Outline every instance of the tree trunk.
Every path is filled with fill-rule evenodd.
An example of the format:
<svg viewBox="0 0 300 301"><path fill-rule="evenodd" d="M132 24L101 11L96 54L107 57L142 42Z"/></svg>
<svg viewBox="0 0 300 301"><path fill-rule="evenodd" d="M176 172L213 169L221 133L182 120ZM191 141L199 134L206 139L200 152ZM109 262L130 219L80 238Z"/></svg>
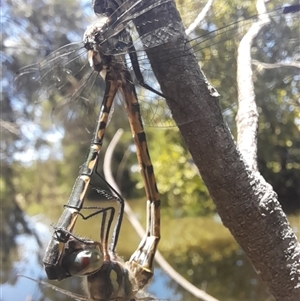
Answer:
<svg viewBox="0 0 300 301"><path fill-rule="evenodd" d="M292 230L272 188L258 173L254 173L248 166L237 148L229 129L224 122L219 104L217 91L209 85L205 77L199 68L198 63L188 43L180 17L172 1L164 4L147 12L134 21L145 47L156 46L147 51L150 62L161 87L163 94L167 96L167 101L176 122L215 204L223 223L227 227L251 260L257 272L266 283L276 300L295 301L299 299L300 291L300 271L299 267L300 249L295 235ZM147 5L155 0L147 0Z"/></svg>

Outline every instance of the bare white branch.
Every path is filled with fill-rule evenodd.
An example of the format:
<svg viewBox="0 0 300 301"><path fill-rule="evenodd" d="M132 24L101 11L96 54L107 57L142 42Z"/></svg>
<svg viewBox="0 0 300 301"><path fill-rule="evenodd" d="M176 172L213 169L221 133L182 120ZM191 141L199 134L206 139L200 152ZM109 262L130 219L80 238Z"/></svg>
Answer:
<svg viewBox="0 0 300 301"><path fill-rule="evenodd" d="M300 68L300 62L296 61L285 62L271 63L273 64L261 62L257 60L252 60L252 64L257 66L261 69L272 69L284 67L291 67Z"/></svg>
<svg viewBox="0 0 300 301"><path fill-rule="evenodd" d="M20 131L18 127L13 123L2 120L0 120L0 128L6 129L7 130L13 134L18 135L20 134Z"/></svg>
<svg viewBox="0 0 300 301"><path fill-rule="evenodd" d="M193 295L200 300L205 301L219 301L204 291L195 286L178 273L168 262L158 250L155 255L155 259L158 264L170 277L187 291ZM121 194L119 187L118 187L112 174L111 166L112 158L113 153L116 146L123 133L123 129L119 129L114 136L109 145L105 153L105 157L103 161L104 162L103 167L104 174L106 179L110 184L117 192ZM138 235L142 238L144 237L146 233L143 228L127 201L125 199L125 212L127 216L129 221L136 231Z"/></svg>
<svg viewBox="0 0 300 301"><path fill-rule="evenodd" d="M208 0L207 4L206 4L202 10L198 15L196 18L189 26L186 30L186 35L190 35L202 21L203 20L210 9L212 5L214 0Z"/></svg>
<svg viewBox="0 0 300 301"><path fill-rule="evenodd" d="M255 99L254 84L253 84L251 64L252 61L251 56L251 47L254 39L262 28L270 22L270 19L267 13L264 0L258 0L256 6L258 13L260 16L259 20L252 25L241 41L238 49L237 66L238 104L239 102L239 107L236 119L237 121L237 129L238 135L237 140L239 148L248 164L251 169L255 172L257 171L257 142L258 120L258 114Z"/></svg>

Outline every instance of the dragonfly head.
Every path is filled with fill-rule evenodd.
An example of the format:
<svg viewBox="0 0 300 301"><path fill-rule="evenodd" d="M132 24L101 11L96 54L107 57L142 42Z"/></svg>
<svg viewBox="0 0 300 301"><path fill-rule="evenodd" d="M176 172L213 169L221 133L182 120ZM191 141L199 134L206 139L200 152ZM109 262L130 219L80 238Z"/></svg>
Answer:
<svg viewBox="0 0 300 301"><path fill-rule="evenodd" d="M98 244L91 241L83 243L74 239L70 239L67 246L66 246L64 258L62 262L62 266L66 269L71 276L84 276L92 274L99 270L103 263L103 255L100 249Z"/></svg>
<svg viewBox="0 0 300 301"><path fill-rule="evenodd" d="M101 51L100 47L101 45L104 41L105 40L104 35L107 30L107 29L109 18L105 17L101 17L94 22L90 25L89 25L84 34L83 39L84 46L88 51L90 50Z"/></svg>
<svg viewBox="0 0 300 301"><path fill-rule="evenodd" d="M111 58L109 55L106 55L103 46L104 40L105 42L104 35L105 31L106 33L108 18L102 17L96 22L89 26L84 34L83 40L84 46L88 52L88 59L90 66L97 72L102 72L109 63Z"/></svg>

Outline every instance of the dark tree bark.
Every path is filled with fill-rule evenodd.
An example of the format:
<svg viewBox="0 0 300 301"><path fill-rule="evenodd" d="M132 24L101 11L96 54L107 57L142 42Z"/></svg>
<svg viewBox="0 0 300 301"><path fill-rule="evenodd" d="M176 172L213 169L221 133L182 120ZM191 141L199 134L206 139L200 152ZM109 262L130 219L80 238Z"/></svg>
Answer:
<svg viewBox="0 0 300 301"><path fill-rule="evenodd" d="M179 15L172 1L164 4L147 12L134 21L145 46L158 46L146 51L163 93L168 97L167 101L176 122L215 204L223 223L227 227L251 260L257 272L266 283L276 300L293 301L299 300L300 290L300 249L295 235L292 230L272 188L258 173L254 173L247 165L237 147L229 130L222 117L217 94L214 88L210 86L200 69L187 41ZM147 5L155 0L148 0Z"/></svg>

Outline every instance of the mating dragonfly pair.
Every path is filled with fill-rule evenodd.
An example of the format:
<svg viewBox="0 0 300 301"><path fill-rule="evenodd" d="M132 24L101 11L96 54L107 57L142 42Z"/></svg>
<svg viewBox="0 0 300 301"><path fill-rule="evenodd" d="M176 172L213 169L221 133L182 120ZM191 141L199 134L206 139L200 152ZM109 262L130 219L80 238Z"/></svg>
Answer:
<svg viewBox="0 0 300 301"><path fill-rule="evenodd" d="M64 210L56 226L43 260L48 278L52 280L60 280L74 276L86 276L89 299L106 301L110 300L131 301L138 299L138 292L146 286L152 278L154 258L160 237L160 198L150 157L143 125L150 111L160 112L155 119L148 119L150 124L160 122L160 117L164 115L167 121L172 118L165 105L161 106L164 95L157 86L149 85L144 79L145 70L148 71L149 63L143 51L156 48L170 39L176 39L182 27L181 23L173 25L172 20L147 20L148 11L172 10L175 4L170 0L113 0L101 1L93 0L94 12L100 16L86 31L82 43L75 43L65 46L51 54L39 64L23 68L20 72L20 78L29 74L48 91L55 90L61 94L62 101L54 110L62 110L77 103L95 112L93 107L99 98L97 80L101 76L106 86L95 129L87 158L82 166ZM136 147L137 157L144 183L147 201L147 226L146 235L128 262L122 262L115 253L124 211L124 203L121 196L110 187L119 203L120 207L110 243L109 238L112 222L115 212L113 207L99 208L92 214L84 216L82 212L87 191L91 181L91 176L96 172L97 164L112 106L118 92L123 100ZM101 215L100 242L78 237L72 233L78 218L88 219L96 215ZM214 31L216 37L222 37L222 33L226 33L226 39L236 36L239 21ZM202 40L212 40L210 34L200 40L194 39L193 43L196 51L203 47ZM134 82L148 90L150 94L145 93L138 96ZM151 35L143 34L143 27L152 26L153 30ZM289 9L272 11L274 16L289 12ZM87 55L86 62L80 67L76 64L81 60L83 55ZM251 24L256 18L251 16L243 24ZM145 97L149 100L140 105L138 99L143 101ZM161 54L165 56L168 50L164 49ZM153 73L150 77L152 82Z"/></svg>

